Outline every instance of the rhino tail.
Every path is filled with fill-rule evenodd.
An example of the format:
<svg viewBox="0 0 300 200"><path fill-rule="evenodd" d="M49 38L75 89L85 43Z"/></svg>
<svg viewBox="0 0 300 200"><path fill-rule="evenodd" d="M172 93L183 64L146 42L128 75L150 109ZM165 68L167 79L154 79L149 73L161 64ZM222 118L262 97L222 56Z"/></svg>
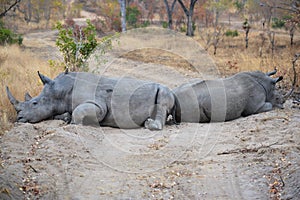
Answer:
<svg viewBox="0 0 300 200"><path fill-rule="evenodd" d="M174 100L175 98L175 103L173 107L172 114L172 116L174 124L179 124L181 121L181 109L180 104L176 95L173 92Z"/></svg>

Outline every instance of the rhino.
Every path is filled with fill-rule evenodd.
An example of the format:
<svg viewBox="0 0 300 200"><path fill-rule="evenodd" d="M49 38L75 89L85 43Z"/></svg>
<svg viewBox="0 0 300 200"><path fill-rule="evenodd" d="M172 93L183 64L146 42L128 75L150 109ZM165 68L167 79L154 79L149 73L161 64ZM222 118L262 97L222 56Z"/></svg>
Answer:
<svg viewBox="0 0 300 200"><path fill-rule="evenodd" d="M227 78L212 80L198 80L182 85L172 90L176 98L176 105L175 117L178 122L220 122L232 120L237 118L272 110L274 107L283 108L284 98L275 89L275 84L283 79L283 77L272 78L269 76L276 74L277 70L275 70L266 74L260 71L246 72L241 72Z"/></svg>
<svg viewBox="0 0 300 200"><path fill-rule="evenodd" d="M53 80L38 72L39 77L44 85L43 89L39 96L32 98L27 94L25 96L25 102L18 101L11 93L8 87L6 86L7 95L9 100L17 112L17 122L24 122L35 123L43 120L57 118L64 118L67 120L71 117L71 123L78 124L107 126L127 129L136 128L143 126L148 129L153 130L161 130L165 124L167 118L175 109L175 97L169 88L158 83L131 78L130 77L114 78L106 77L84 72L65 72L60 74Z"/></svg>

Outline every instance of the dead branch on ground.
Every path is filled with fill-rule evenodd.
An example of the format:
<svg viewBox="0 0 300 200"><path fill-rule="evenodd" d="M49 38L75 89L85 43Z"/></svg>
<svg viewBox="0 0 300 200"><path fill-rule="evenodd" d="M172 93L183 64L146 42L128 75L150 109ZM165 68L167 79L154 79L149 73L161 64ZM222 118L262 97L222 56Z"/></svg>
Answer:
<svg viewBox="0 0 300 200"><path fill-rule="evenodd" d="M273 143L268 145L262 145L258 147L250 148L241 148L229 150L227 150L216 154L219 155L225 155L230 154L241 153L245 154L243 153L253 153L257 152L261 149L266 148L268 148L274 145L278 144L278 142Z"/></svg>

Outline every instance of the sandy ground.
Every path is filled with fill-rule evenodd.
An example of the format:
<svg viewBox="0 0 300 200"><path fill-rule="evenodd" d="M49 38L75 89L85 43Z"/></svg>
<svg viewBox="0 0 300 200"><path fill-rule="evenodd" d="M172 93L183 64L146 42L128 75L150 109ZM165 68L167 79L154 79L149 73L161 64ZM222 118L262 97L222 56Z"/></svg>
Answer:
<svg viewBox="0 0 300 200"><path fill-rule="evenodd" d="M228 122L200 124L194 123L182 123L178 125L168 125L161 131L152 132L144 128L127 130L105 127L94 127L71 125L55 120L32 124L16 123L14 128L0 137L1 154L0 161L0 199L129 199L300 199L300 109L290 100L285 103L285 109L258 114ZM158 30L147 29L122 35L115 41L114 49L103 57L93 56L89 61L89 69L96 73L111 76L128 76L160 82L172 88L195 78L211 78L220 76L213 61L194 41L182 35ZM173 54L192 65L194 69L171 65L164 65L162 61L171 58L167 55L163 55L162 50ZM142 57L149 52L142 49L159 49L156 62L143 62L137 58L127 59L134 54Z"/></svg>

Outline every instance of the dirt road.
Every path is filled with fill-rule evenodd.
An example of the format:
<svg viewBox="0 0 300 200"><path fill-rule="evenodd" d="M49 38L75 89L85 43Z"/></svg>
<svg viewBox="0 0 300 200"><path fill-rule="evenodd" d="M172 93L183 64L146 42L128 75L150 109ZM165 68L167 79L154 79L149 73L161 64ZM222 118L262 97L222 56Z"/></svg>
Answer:
<svg viewBox="0 0 300 200"><path fill-rule="evenodd" d="M36 124L16 124L13 129L1 137L0 199L38 199L270 199L300 199L300 193L300 125L300 110L288 100L284 110L275 110L223 123L212 123L202 124L182 123L178 125L167 126L161 131L152 132L143 128L130 130L125 130L106 127L93 127L68 125L60 121L47 121ZM128 76L160 82L172 88L182 83L198 78L211 78L219 76L213 61L194 41L182 35L155 29L146 29L122 35L116 42L112 51L103 57L92 56L89 62L90 71L109 76ZM165 60L178 58L193 65L193 69L172 65L164 65ZM155 62L145 62L139 57L147 57L145 49L151 49L151 52L160 52ZM164 50L175 56L163 55ZM133 53L140 56L132 57Z"/></svg>

